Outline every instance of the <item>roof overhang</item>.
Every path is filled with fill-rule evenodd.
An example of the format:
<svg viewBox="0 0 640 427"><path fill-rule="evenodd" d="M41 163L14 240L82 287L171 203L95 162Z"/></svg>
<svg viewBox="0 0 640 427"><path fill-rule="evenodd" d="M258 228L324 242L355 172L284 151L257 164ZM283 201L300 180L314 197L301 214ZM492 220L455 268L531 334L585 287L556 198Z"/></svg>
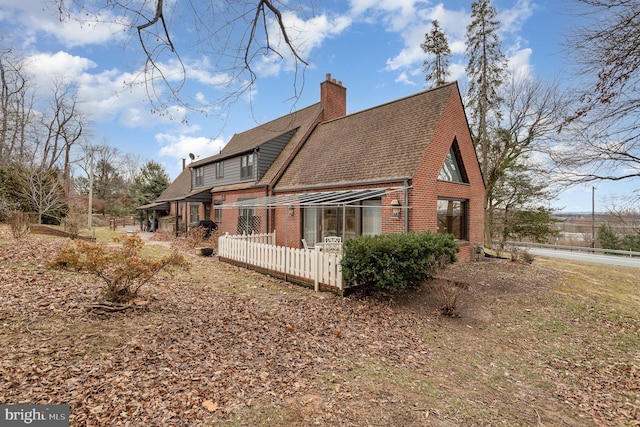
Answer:
<svg viewBox="0 0 640 427"><path fill-rule="evenodd" d="M205 189L200 189L191 191L188 195L184 196L181 200L188 202L211 202L212 198L211 195L211 191L210 187Z"/></svg>
<svg viewBox="0 0 640 427"><path fill-rule="evenodd" d="M168 210L170 206L168 202L155 202L153 203L152 203L136 207L136 210Z"/></svg>
<svg viewBox="0 0 640 427"><path fill-rule="evenodd" d="M389 196L397 193L402 194L411 187L406 186L398 186L394 187L388 187L342 190L315 192L311 192L280 194L258 198L241 200L231 203L218 204L218 208L226 209L247 207L262 208L271 208L296 206L315 207L348 205L353 206L360 206L360 202L370 199L374 199Z"/></svg>

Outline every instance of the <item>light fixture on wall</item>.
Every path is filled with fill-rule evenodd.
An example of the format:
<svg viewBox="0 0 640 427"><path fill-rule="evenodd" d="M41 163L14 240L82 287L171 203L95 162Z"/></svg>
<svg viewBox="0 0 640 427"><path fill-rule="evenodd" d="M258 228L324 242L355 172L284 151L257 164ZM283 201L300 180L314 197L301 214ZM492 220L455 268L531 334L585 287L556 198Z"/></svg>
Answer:
<svg viewBox="0 0 640 427"><path fill-rule="evenodd" d="M287 208L287 212L288 216L293 217L294 215L294 207L292 205L288 205Z"/></svg>
<svg viewBox="0 0 640 427"><path fill-rule="evenodd" d="M391 202L391 216L394 218L400 218L401 214L401 205L398 199L393 199Z"/></svg>

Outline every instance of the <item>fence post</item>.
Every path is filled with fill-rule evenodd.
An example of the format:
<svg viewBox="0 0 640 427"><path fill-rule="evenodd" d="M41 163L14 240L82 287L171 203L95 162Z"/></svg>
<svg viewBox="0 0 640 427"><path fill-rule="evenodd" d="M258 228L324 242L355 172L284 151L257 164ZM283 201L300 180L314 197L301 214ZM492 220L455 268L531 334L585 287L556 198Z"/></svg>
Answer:
<svg viewBox="0 0 640 427"><path fill-rule="evenodd" d="M315 247L314 252L312 256L312 272L314 279L314 288L315 292L319 292L319 278L320 252L319 247Z"/></svg>

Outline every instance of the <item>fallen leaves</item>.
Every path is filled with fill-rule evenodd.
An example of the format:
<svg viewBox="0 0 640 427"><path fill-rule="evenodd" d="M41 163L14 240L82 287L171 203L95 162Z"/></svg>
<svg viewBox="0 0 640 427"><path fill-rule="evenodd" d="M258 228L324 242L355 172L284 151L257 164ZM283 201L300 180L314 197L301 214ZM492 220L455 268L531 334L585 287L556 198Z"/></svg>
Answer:
<svg viewBox="0 0 640 427"><path fill-rule="evenodd" d="M424 425L424 412L432 418L445 413L422 403L408 389L440 395L456 391L454 375L448 370L459 363L459 348L449 348L446 332L438 342L449 361L444 373L435 369L433 347L424 337L439 333L431 314L417 310L415 305L394 304L388 300L340 298L281 283L261 275L204 258L193 258L202 277L178 275L154 282L132 305L137 309L98 315L86 309L98 298L100 288L85 276L42 269L58 242L54 240L25 239L21 242L0 244L0 403L63 403L71 405L71 424L92 426L137 425L189 426L214 424L235 416L246 408L290 406L304 409L298 424L339 425L393 424ZM554 380L558 397L535 396L539 400L567 411L571 418L577 411L611 424L637 421L639 404L625 397L638 393L638 364L594 364L558 359L552 364L541 364L541 375ZM515 273L510 269L493 271L481 262L474 270L453 272L469 278L480 272L484 283L500 296L518 292L510 288ZM483 325L451 321L448 333L467 334L479 342L468 344L487 352L491 343L483 343ZM506 371L499 362L486 369L497 381L521 382L518 372ZM507 404L532 401L524 392L522 397L510 395ZM389 379L407 381L403 390ZM510 374L503 381L492 371ZM497 333L517 325L504 323ZM533 412L530 421L546 416ZM500 412L492 421L505 422ZM495 400L502 395L475 397ZM535 282L524 287L536 289Z"/></svg>
<svg viewBox="0 0 640 427"><path fill-rule="evenodd" d="M218 409L218 405L217 402L214 402L210 400L207 400L202 403L202 406L210 412L214 412Z"/></svg>
<svg viewBox="0 0 640 427"><path fill-rule="evenodd" d="M40 270L51 252L39 248L57 243L32 239L10 252L2 245L1 291L5 297L0 314L3 323L0 356L0 403L45 401L70 404L72 425L108 425L144 422L165 425L192 425L191 420L202 420L212 416L227 416L255 402L282 402L285 398L312 390L315 377L323 372L345 371L344 358L356 358L372 339L378 344L366 353L406 364L405 353L414 353L415 367L428 361L419 334L409 332L397 337L397 328L407 328L416 321L404 316L389 317L389 312L376 302L355 303L347 299L328 295L318 300L310 290L292 287L297 293L270 293L258 299L250 295L191 285L188 276L151 284L143 298L130 305L141 309L121 311L119 306L103 316L86 309L95 304L100 288L85 276L65 272ZM208 268L218 269L218 279L233 287L248 273L209 261ZM250 280L269 280L250 272Z"/></svg>

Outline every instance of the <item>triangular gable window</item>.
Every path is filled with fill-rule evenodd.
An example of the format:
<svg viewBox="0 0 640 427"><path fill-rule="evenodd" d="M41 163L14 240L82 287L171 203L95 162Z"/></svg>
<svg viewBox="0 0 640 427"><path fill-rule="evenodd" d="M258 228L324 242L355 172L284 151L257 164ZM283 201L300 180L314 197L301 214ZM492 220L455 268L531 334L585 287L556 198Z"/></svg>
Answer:
<svg viewBox="0 0 640 427"><path fill-rule="evenodd" d="M442 168L438 176L438 180L462 183L468 183L468 179L462 161L457 142L455 139L446 157Z"/></svg>

